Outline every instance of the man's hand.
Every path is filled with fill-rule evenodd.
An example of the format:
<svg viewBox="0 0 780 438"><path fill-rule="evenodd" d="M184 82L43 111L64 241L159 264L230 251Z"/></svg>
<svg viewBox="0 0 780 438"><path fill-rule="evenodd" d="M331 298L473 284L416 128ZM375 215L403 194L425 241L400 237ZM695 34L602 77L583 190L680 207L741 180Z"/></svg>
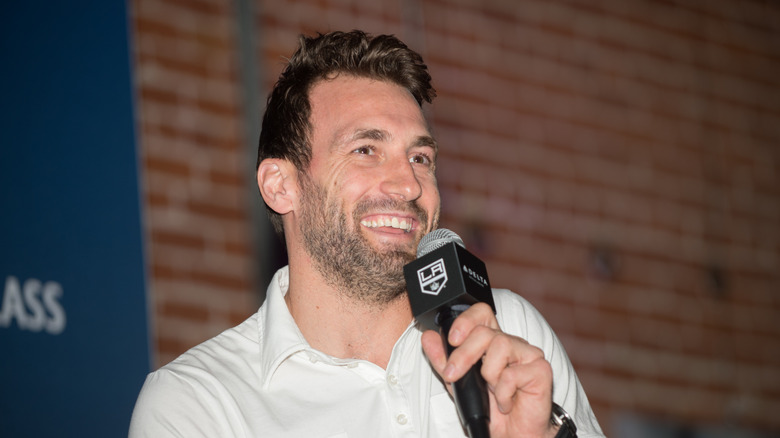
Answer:
<svg viewBox="0 0 780 438"><path fill-rule="evenodd" d="M550 424L552 388L552 369L540 349L530 345L525 340L502 332L490 307L482 302L472 306L457 318L450 329L449 341L455 348L448 360L440 334L431 330L424 332L421 345L437 373L448 383L458 380L482 357L483 363L481 372L489 388L490 410L490 430L492 438L513 437L554 437L557 429Z"/></svg>

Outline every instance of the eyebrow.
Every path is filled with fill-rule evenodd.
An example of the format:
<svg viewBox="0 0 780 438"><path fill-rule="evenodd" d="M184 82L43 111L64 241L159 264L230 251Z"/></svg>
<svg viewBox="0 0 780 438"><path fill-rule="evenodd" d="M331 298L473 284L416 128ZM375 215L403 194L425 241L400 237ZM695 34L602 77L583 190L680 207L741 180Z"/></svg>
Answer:
<svg viewBox="0 0 780 438"><path fill-rule="evenodd" d="M346 138L343 143L345 144L360 140L389 141L392 137L388 131L379 129L358 129L351 135ZM430 136L419 136L412 145L415 147L432 147L437 154L438 151L438 144L434 138Z"/></svg>
<svg viewBox="0 0 780 438"><path fill-rule="evenodd" d="M415 143L415 146L422 147L431 147L435 153L438 153L438 144L436 140L431 136L420 136Z"/></svg>
<svg viewBox="0 0 780 438"><path fill-rule="evenodd" d="M358 129L350 136L346 139L346 143L350 143L355 141L369 139L367 140L383 141L387 141L392 137L388 131L377 129Z"/></svg>

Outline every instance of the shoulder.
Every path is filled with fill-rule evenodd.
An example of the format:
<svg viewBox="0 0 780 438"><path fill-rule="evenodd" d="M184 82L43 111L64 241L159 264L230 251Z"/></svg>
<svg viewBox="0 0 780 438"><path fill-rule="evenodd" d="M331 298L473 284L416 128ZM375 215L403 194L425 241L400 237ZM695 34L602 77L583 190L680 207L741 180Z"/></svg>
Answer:
<svg viewBox="0 0 780 438"><path fill-rule="evenodd" d="M226 330L214 337L192 348L167 365L158 370L162 374L168 373L176 375L192 375L202 376L204 372L219 376L226 372L232 372L245 366L247 362L259 354L259 320L262 315L258 312L237 326Z"/></svg>
<svg viewBox="0 0 780 438"><path fill-rule="evenodd" d="M572 369L569 360L561 343L554 331L539 311L523 297L507 289L493 289L493 295L496 306L496 315L499 325L504 332L520 337L544 351L545 358L550 362L555 373L566 372Z"/></svg>
<svg viewBox="0 0 780 438"><path fill-rule="evenodd" d="M518 294L506 289L493 289L493 296L496 306L496 316L500 326L504 331L523 338L534 344L532 341L541 337L547 337L552 334L552 330L547 322L540 312L529 302L524 298Z"/></svg>
<svg viewBox="0 0 780 438"><path fill-rule="evenodd" d="M204 430L204 427L216 427L222 423L228 412L234 410L232 392L244 382L257 379L252 362L254 357L259 356L257 327L258 315L255 314L240 325L227 330L189 350L173 361L148 375L137 400L131 422L130 437L151 436L217 436L212 433L222 433L225 429Z"/></svg>

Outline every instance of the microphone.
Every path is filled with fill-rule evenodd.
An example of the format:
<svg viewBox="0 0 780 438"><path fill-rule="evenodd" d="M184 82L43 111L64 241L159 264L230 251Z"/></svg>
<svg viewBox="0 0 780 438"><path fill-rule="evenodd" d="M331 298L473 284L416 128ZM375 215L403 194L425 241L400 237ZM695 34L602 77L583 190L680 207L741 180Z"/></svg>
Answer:
<svg viewBox="0 0 780 438"><path fill-rule="evenodd" d="M447 340L451 326L457 316L475 303L482 302L489 304L495 313L495 307L485 265L481 260L466 250L462 240L457 234L447 229L437 229L424 236L419 243L416 260L404 266L404 274L413 315L422 326L429 329L439 330L448 355L454 350ZM489 402L487 386L480 372L482 364L481 358L462 378L452 384L453 393L461 423L471 438L489 438Z"/></svg>

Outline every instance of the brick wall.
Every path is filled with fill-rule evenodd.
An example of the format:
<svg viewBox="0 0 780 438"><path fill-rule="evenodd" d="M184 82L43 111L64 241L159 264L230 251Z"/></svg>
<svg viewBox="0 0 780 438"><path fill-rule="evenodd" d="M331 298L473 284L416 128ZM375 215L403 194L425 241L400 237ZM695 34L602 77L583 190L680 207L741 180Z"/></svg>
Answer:
<svg viewBox="0 0 780 438"><path fill-rule="evenodd" d="M141 145L145 220L152 306L158 365L166 363L187 349L244 319L256 305L252 271L251 232L246 204L248 183L243 172L244 154L239 81L236 66L234 15L230 2L204 2L139 0L133 3L137 95Z"/></svg>
<svg viewBox="0 0 780 438"><path fill-rule="evenodd" d="M780 406L780 217L780 6L768 1L672 2L668 1L406 0L400 2L267 0L253 4L258 67L263 98L295 47L298 33L358 28L374 33L394 33L425 56L440 96L428 112L441 145L439 180L443 201L443 225L456 231L488 263L492 284L519 292L542 310L563 341L607 433L623 411L687 423L737 424L764 430L780 430L775 413ZM235 6L231 1L138 0L133 3L136 63L147 229L158 365L254 312L258 300L251 210L247 200L256 192L244 169L249 158L244 147Z"/></svg>

